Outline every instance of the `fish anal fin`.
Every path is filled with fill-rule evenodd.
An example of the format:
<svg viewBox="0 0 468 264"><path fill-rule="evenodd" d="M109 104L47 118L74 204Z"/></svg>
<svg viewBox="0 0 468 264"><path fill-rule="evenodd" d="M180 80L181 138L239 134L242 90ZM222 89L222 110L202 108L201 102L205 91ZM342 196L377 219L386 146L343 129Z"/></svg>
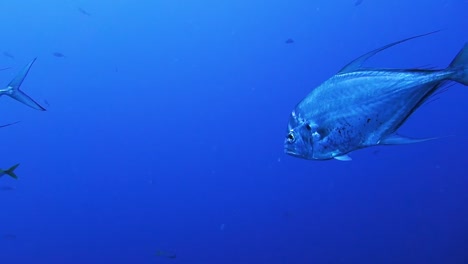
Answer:
<svg viewBox="0 0 468 264"><path fill-rule="evenodd" d="M423 142L432 140L439 139L439 137L425 138L418 139L405 137L400 135L394 134L380 140L378 144L381 145L395 145L410 144Z"/></svg>
<svg viewBox="0 0 468 264"><path fill-rule="evenodd" d="M415 36L411 37L398 41L388 44L382 47L369 52L361 56L349 63L340 70L339 73L343 73L350 72L360 69L364 62L366 61L373 56L382 51L389 48L407 41L418 38L422 37L439 32L439 30Z"/></svg>

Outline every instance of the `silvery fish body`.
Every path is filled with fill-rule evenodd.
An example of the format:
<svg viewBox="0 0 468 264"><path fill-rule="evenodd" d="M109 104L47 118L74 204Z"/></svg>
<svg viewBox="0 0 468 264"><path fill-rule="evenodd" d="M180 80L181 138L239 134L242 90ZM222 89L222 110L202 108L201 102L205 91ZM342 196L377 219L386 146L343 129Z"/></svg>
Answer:
<svg viewBox="0 0 468 264"><path fill-rule="evenodd" d="M295 107L290 117L287 135L285 141L285 152L296 157L317 160L325 160L334 158L340 160L350 160L348 153L362 148L379 145L394 144L403 144L424 141L429 139L411 139L400 136L395 132L406 120L417 109L447 81L455 81L468 86L468 43L457 55L448 68L443 70L397 69L365 69L361 68L362 63L375 54L385 49L400 43L421 36L417 36L390 44L366 54L360 57L346 66L338 73L317 87Z"/></svg>

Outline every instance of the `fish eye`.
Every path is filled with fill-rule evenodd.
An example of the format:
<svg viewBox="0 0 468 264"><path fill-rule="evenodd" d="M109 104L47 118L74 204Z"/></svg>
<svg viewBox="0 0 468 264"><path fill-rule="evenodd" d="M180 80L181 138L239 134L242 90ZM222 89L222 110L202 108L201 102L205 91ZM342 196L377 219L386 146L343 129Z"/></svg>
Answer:
<svg viewBox="0 0 468 264"><path fill-rule="evenodd" d="M295 140L295 138L293 134L291 133L289 133L287 137L289 143L293 143Z"/></svg>

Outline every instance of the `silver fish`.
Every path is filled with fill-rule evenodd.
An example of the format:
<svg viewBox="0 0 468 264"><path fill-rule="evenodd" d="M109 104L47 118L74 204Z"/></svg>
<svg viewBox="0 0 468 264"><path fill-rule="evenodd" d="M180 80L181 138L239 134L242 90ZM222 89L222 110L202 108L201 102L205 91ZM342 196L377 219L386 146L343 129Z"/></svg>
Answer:
<svg viewBox="0 0 468 264"><path fill-rule="evenodd" d="M367 69L362 67L363 63L372 56L383 50L406 41L434 33L434 32L412 37L389 44L359 57L347 65L336 74L309 93L295 108L290 116L284 147L286 153L301 158L315 160L326 160L330 159L345 160L352 160L347 154L358 149L380 145L392 145L412 143L425 141L435 138L417 139L409 138L398 135L396 131L407 119L441 87L451 81L457 82L468 86L468 43L466 43L447 68L440 70L410 69Z"/></svg>

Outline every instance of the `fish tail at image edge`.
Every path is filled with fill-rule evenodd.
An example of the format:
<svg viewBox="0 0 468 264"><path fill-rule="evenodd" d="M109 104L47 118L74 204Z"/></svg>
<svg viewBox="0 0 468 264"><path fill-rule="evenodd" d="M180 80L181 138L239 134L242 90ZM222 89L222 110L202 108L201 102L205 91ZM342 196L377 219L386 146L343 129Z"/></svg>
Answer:
<svg viewBox="0 0 468 264"><path fill-rule="evenodd" d="M0 176L2 176L6 174L15 179L19 179L18 178L14 171L15 171L15 169L20 165L18 164L20 163L16 164L10 167L9 169L5 170L0 169Z"/></svg>
<svg viewBox="0 0 468 264"><path fill-rule="evenodd" d="M464 46L456 56L451 63L448 68L448 70L452 70L455 72L453 77L451 78L452 80L460 83L466 86L468 86L468 44L467 42Z"/></svg>
<svg viewBox="0 0 468 264"><path fill-rule="evenodd" d="M20 90L20 87L28 73L31 67L36 60L35 58L19 73L16 76L7 86L6 88L0 90L0 95L7 95L16 100L30 107L42 111L47 110L39 104L27 94Z"/></svg>

